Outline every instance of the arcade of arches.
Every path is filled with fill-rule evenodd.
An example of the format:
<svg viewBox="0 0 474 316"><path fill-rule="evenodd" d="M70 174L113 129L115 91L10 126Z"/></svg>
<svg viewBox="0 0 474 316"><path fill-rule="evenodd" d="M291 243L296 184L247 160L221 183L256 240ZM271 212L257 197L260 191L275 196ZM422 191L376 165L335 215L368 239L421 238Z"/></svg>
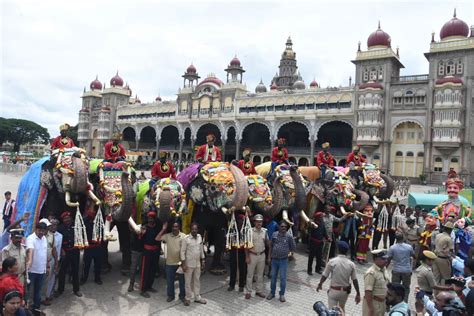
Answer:
<svg viewBox="0 0 474 316"><path fill-rule="evenodd" d="M126 127L123 131L123 141L127 143L130 150L143 150L152 152L155 158L155 150L162 149L170 151L170 159L179 159L179 153L182 149L182 160L194 160L194 147L205 143L207 135L211 133L216 136L216 145L220 147L226 161L230 161L241 155L244 148L251 148L253 152L253 161L257 164L271 160L270 152L273 145L271 140L269 127L265 124L258 122L254 122L244 127L241 133L241 140L237 141L236 129L232 126L226 130L225 144L223 144L219 127L211 122L203 125L196 131L196 138L193 142L191 129L188 127L184 129L182 148L180 148L179 132L177 127L172 125L165 126L161 131L158 145L155 129L149 126L142 128L138 138L136 131L133 127ZM331 152L335 156L336 164L344 165L347 154L351 151L353 135L353 129L348 123L337 121L330 121L319 128L313 149L315 155L321 148L322 143L331 142ZM286 145L290 154L289 161L299 165L309 165L314 163L310 155L311 148L310 135L307 126L300 122L289 122L280 126L274 133L276 139L282 137L286 139Z"/></svg>
<svg viewBox="0 0 474 316"><path fill-rule="evenodd" d="M391 147L391 173L393 176L416 177L422 174L423 170L424 156L424 144L423 146L424 134L423 129L419 124L412 122L403 122L396 127L393 132L392 139L393 139Z"/></svg>

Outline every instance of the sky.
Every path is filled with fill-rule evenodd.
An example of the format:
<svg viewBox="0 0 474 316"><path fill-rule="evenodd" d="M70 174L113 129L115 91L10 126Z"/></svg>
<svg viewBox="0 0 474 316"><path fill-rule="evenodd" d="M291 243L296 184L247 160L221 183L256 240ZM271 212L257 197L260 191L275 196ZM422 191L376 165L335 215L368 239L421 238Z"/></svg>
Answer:
<svg viewBox="0 0 474 316"><path fill-rule="evenodd" d="M474 1L444 0L408 1L369 0L346 1L289 0L283 1L208 1L94 0L70 1L2 0L0 5L1 29L1 56L0 117L30 119L47 128L52 136L58 134L59 125L66 122L72 125L77 123L83 89L97 76L107 87L116 70L142 102L152 102L158 94L165 100L175 100L178 88L183 85L182 75L189 64L193 63L202 79L212 72L224 81L226 74L224 70L234 56L238 57L246 71L243 79L249 91L253 91L261 78L267 87L278 68L287 37L291 36L300 72L307 86L315 78L321 87L347 85L350 76L354 76L355 68L351 62L355 57L359 40L363 50L367 49L366 39L376 28L379 20L382 28L391 36L393 48L399 47L401 60L405 67L401 75L428 73L428 64L423 54L428 51L433 31L437 41L442 25L452 18L454 7L458 17L470 25L474 25Z"/></svg>

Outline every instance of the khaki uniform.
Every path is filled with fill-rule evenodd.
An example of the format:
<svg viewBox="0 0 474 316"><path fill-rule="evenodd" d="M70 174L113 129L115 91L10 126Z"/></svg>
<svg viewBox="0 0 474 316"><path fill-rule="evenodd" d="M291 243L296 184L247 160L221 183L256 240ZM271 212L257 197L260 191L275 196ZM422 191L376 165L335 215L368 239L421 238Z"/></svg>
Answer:
<svg viewBox="0 0 474 316"><path fill-rule="evenodd" d="M365 274L364 279L364 287L365 291L372 291L373 316L384 316L386 310L385 297L387 293L387 285L389 281L389 276L385 268L380 268L374 264L369 268ZM362 309L363 316L369 315L369 310L367 302L365 297L364 297Z"/></svg>
<svg viewBox="0 0 474 316"><path fill-rule="evenodd" d="M357 280L356 273L356 269L355 264L344 255L338 255L337 257L330 259L325 268L323 275L324 277L328 278L331 273L331 278L330 287L328 290L328 307L331 308L336 306L340 306L344 310L349 295L348 290L351 285L351 281Z"/></svg>
<svg viewBox="0 0 474 316"><path fill-rule="evenodd" d="M180 256L182 261L184 261L187 268L186 272L184 273L185 281L185 286L186 300L190 300L194 293L194 298L196 301L201 300L200 289L201 261L201 260L206 258L205 257L202 238L200 234L197 234L196 239L190 234L182 239L181 243Z"/></svg>
<svg viewBox="0 0 474 316"><path fill-rule="evenodd" d="M6 246L5 246L1 252L1 257L2 261L7 258L9 257L13 257L17 259L19 269L18 270L18 276L21 283L24 284L25 280L26 262L26 251L24 246L20 244L20 245L21 246L17 247L11 242Z"/></svg>
<svg viewBox="0 0 474 316"><path fill-rule="evenodd" d="M250 262L247 267L246 293L252 293L252 288L253 278L256 274L256 293L263 293L264 288L263 283L263 277L265 266L265 244L268 240L267 229L262 227L259 231L254 226L253 231L253 241L254 247L248 250L250 259Z"/></svg>
<svg viewBox="0 0 474 316"><path fill-rule="evenodd" d="M433 294L433 288L436 284L435 278L433 273L432 268L424 263L422 263L420 267L416 270L417 274L417 282L420 289L424 291L428 296L432 296Z"/></svg>
<svg viewBox="0 0 474 316"><path fill-rule="evenodd" d="M454 249L454 243L449 234L443 232L436 236L435 245L435 254L439 257L434 260L433 266L433 272L435 279L438 284L445 285L445 281L451 278L452 274L452 269L451 254Z"/></svg>

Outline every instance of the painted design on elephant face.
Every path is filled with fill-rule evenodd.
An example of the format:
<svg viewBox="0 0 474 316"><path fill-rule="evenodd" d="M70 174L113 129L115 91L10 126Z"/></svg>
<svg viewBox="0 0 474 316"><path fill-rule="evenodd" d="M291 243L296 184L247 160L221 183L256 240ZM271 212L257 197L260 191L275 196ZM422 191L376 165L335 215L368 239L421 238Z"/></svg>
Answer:
<svg viewBox="0 0 474 316"><path fill-rule="evenodd" d="M365 164L363 168L364 181L366 184L380 188L380 187L384 187L386 184L382 177L380 175L380 171L375 165L369 164Z"/></svg>
<svg viewBox="0 0 474 316"><path fill-rule="evenodd" d="M203 191L201 188L194 186L192 186L190 192L190 196L193 201L202 201L204 198Z"/></svg>
<svg viewBox="0 0 474 316"><path fill-rule="evenodd" d="M250 199L254 202L260 203L261 202L265 202L272 205L272 198L270 189L267 182L264 178L259 175L250 175L246 176L249 187Z"/></svg>

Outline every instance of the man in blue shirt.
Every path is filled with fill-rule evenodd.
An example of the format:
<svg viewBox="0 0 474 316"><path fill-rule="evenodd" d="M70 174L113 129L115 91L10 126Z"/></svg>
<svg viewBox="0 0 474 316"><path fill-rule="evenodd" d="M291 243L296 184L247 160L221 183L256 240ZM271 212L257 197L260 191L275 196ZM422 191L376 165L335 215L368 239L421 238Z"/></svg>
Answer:
<svg viewBox="0 0 474 316"><path fill-rule="evenodd" d="M269 254L267 261L269 263L271 262L272 275L271 278L271 293L267 297L268 301L275 297L277 278L280 273L280 291L279 293L281 302L286 302L285 295L284 297L286 286L286 277L288 265L288 257L289 253L295 250L296 246L293 237L288 232L288 225L285 221L281 221L279 225L279 231L273 233L270 243Z"/></svg>
<svg viewBox="0 0 474 316"><path fill-rule="evenodd" d="M404 242L404 236L402 232L397 232L395 236L396 243L389 248L388 253L388 258L387 267L393 260L392 277L392 282L402 284L405 288L405 302L408 302L408 298L410 290L411 279L412 273L412 264L411 257L416 261L416 256L412 246Z"/></svg>

